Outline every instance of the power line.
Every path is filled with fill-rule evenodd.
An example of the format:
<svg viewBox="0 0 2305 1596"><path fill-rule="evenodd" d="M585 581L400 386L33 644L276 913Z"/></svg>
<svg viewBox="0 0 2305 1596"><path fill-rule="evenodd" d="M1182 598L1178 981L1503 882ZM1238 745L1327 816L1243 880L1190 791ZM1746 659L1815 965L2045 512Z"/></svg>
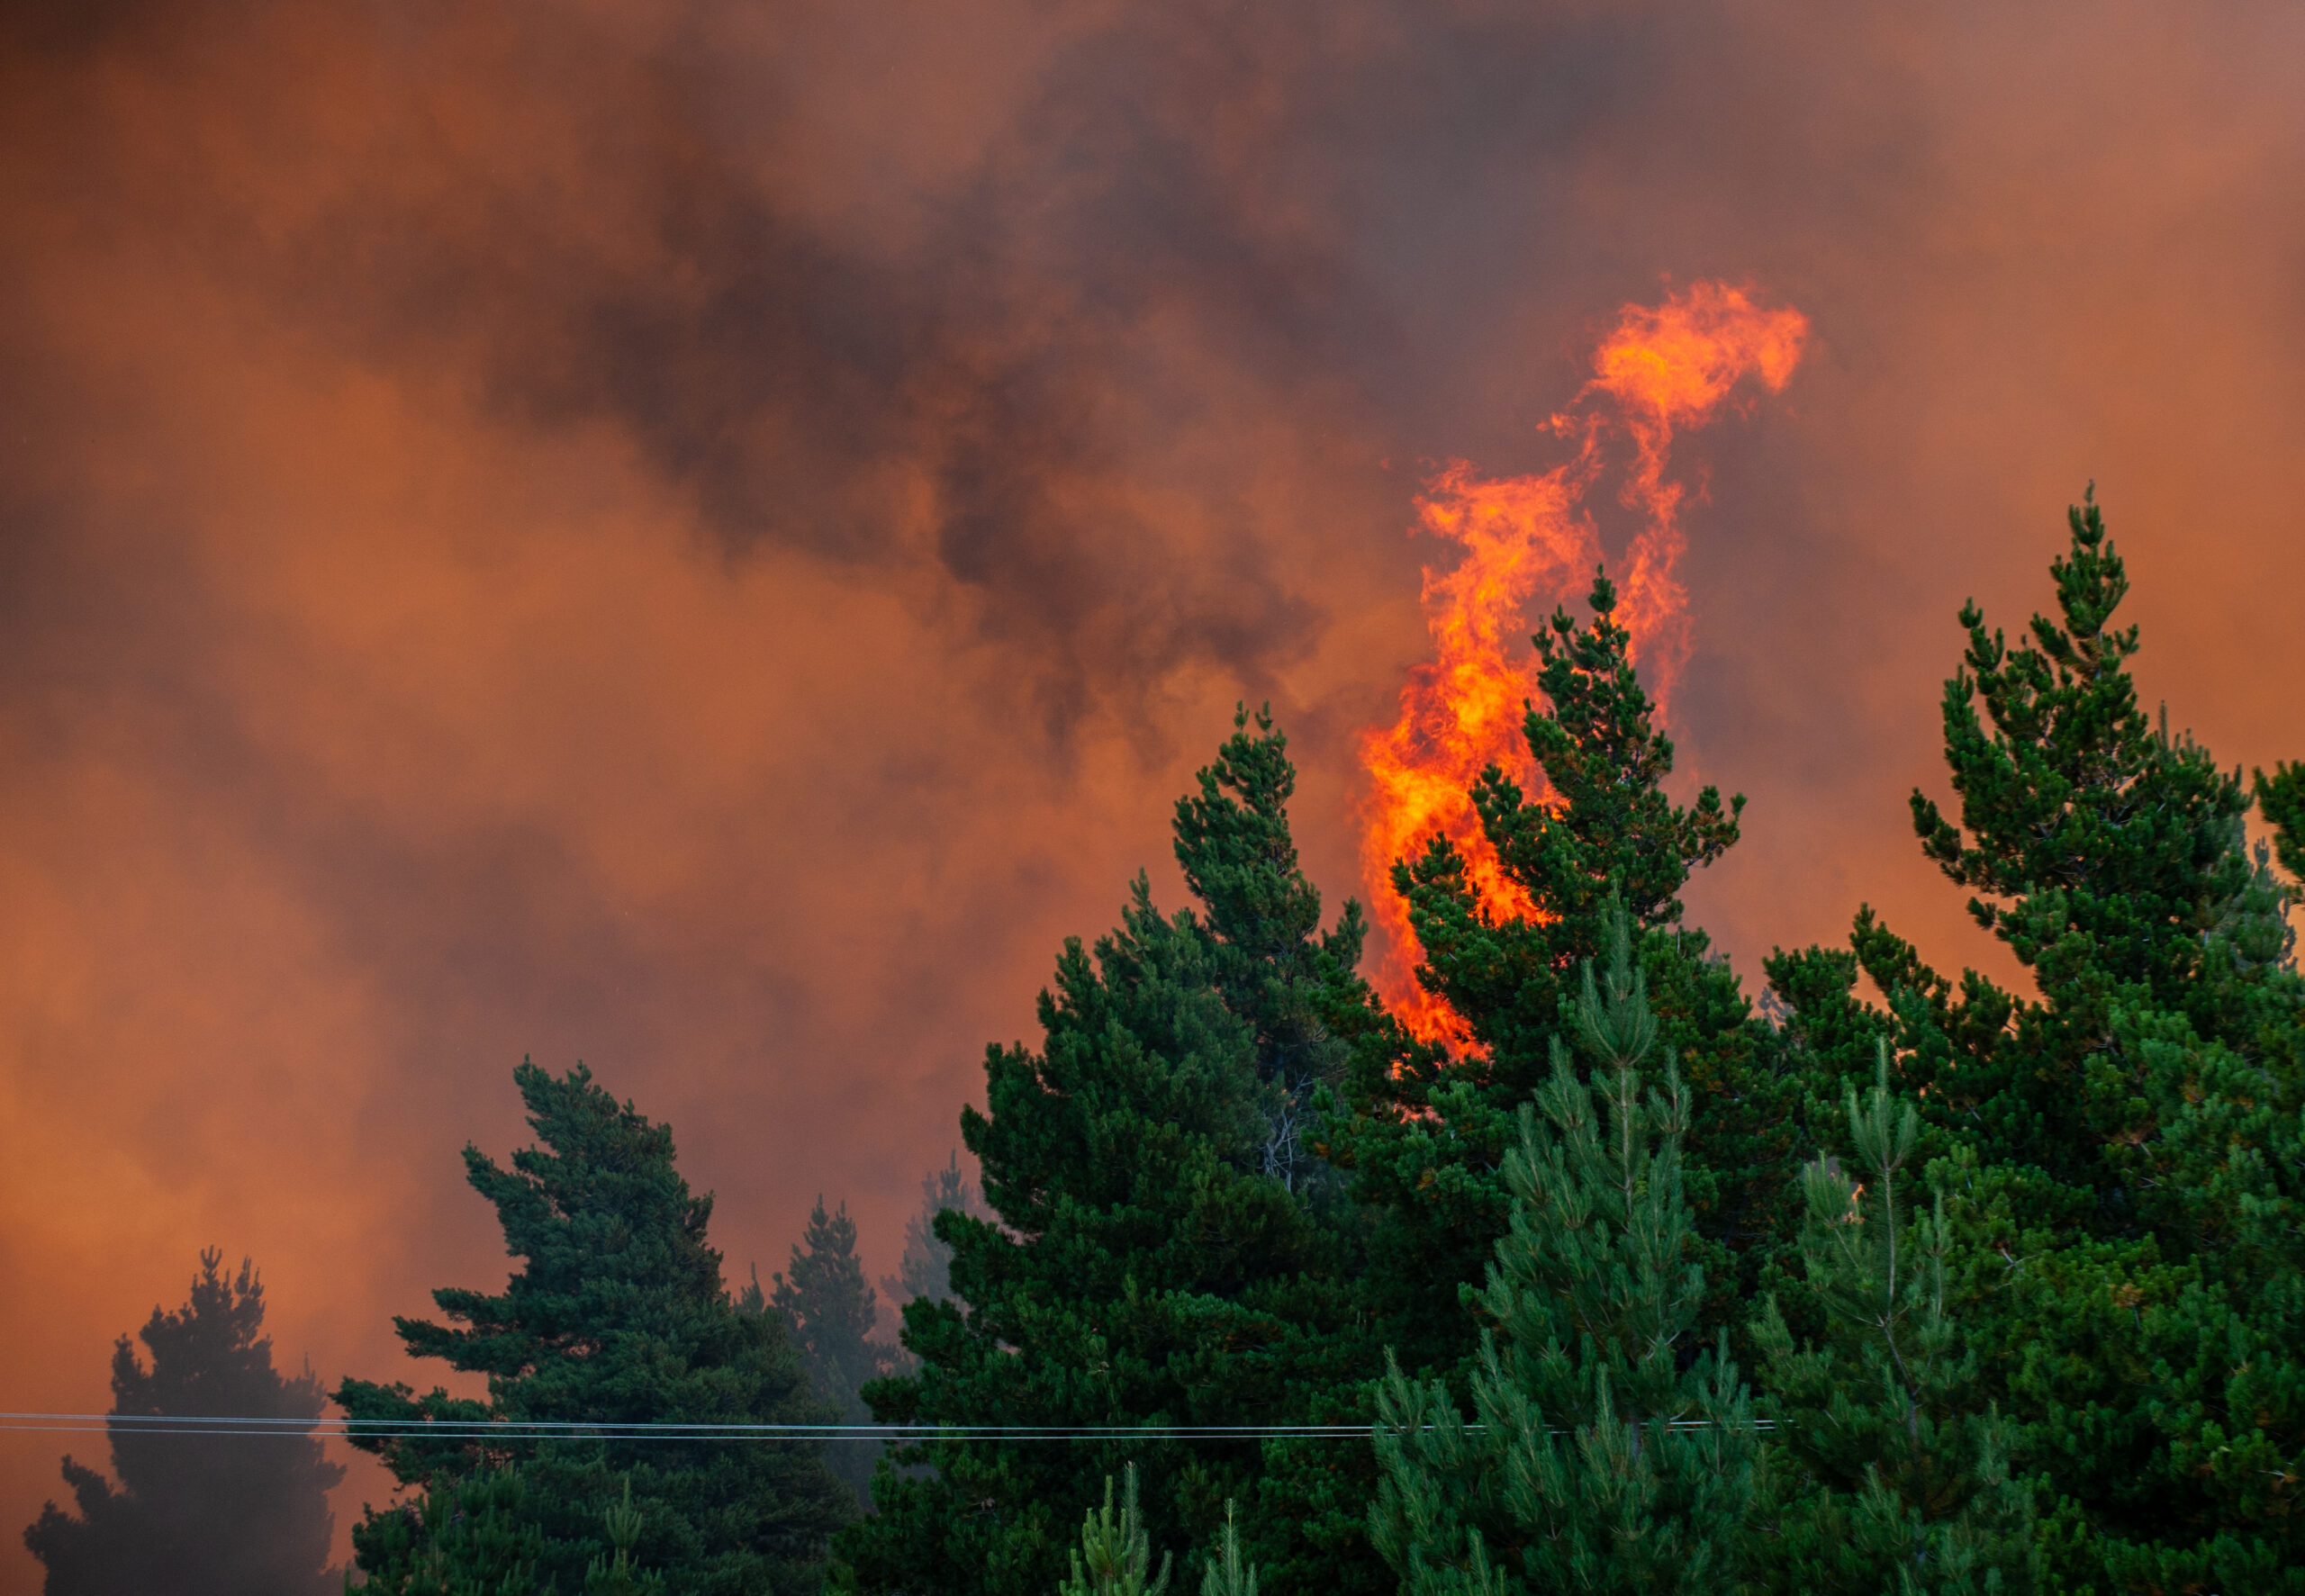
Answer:
<svg viewBox="0 0 2305 1596"><path fill-rule="evenodd" d="M64 1414L0 1412L0 1432L163 1434L169 1435L276 1435L349 1438L468 1440L604 1439L632 1440L738 1439L781 1440L995 1440L1152 1438L1228 1439L1368 1436L1368 1425L915 1425L580 1420L446 1420L430 1421L284 1419L251 1416Z"/></svg>
<svg viewBox="0 0 2305 1596"><path fill-rule="evenodd" d="M802 1424L659 1420L446 1420L420 1421L224 1415L49 1413L0 1411L0 1433L113 1434L369 1439L495 1440L608 1439L625 1441L780 1441L889 1440L919 1443L937 1441L1223 1440L1370 1438L1378 1427L1368 1425L1267 1424L1263 1425ZM1712 1429L1712 1420L1666 1420L1670 1433ZM1755 1420L1751 1428L1765 1430L1776 1428L1772 1420ZM1465 1430L1479 1434L1486 1427L1469 1423Z"/></svg>

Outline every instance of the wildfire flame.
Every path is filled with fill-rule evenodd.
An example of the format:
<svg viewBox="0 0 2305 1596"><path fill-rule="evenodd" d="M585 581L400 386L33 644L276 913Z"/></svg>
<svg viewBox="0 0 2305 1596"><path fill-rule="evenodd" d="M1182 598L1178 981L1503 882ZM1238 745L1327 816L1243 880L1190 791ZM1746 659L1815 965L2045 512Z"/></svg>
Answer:
<svg viewBox="0 0 2305 1596"><path fill-rule="evenodd" d="M1524 703L1537 695L1533 651L1507 649L1523 632L1528 604L1579 596L1602 553L1583 498L1609 460L1608 440L1620 429L1632 447L1620 499L1645 518L1620 568L1618 620L1628 628L1659 718L1688 650L1686 593L1676 574L1685 543L1677 518L1686 490L1667 475L1675 429L1703 424L1748 374L1771 392L1781 391L1800 358L1808 322L1797 311L1762 309L1742 289L1701 282L1653 308L1628 304L1595 354L1594 376L1549 428L1579 444L1574 459L1541 475L1489 479L1457 460L1429 480L1417 501L1417 529L1460 546L1460 557L1449 568L1425 566L1421 596L1436 657L1412 668L1393 727L1364 735L1360 756L1372 782L1361 852L1375 916L1388 934L1375 982L1388 1005L1413 1032L1429 1041L1465 1041L1456 1015L1413 978L1420 953L1389 870L1437 832L1457 845L1483 911L1497 920L1534 912L1483 837L1467 792L1480 771L1497 764L1541 800L1544 787L1521 731Z"/></svg>

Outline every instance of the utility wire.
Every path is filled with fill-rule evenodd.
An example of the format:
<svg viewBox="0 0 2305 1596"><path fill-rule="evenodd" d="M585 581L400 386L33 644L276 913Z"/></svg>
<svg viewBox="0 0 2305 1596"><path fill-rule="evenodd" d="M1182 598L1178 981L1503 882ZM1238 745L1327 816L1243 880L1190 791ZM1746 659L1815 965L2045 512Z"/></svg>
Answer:
<svg viewBox="0 0 2305 1596"><path fill-rule="evenodd" d="M659 1441L701 1440L762 1440L1036 1441L1043 1440L1342 1438L1370 1437L1377 1427L1367 1425L997 1425L793 1424L728 1422L460 1420L422 1421L283 1418L241 1415L123 1415L0 1411L0 1433L112 1433L226 1437L263 1436L362 1439L506 1440L599 1439ZM1670 1420L1666 1429L1678 1433L1712 1428L1711 1420ZM1773 1420L1750 1420L1756 1429L1774 1429ZM1463 1428L1477 1434L1486 1427L1472 1423Z"/></svg>

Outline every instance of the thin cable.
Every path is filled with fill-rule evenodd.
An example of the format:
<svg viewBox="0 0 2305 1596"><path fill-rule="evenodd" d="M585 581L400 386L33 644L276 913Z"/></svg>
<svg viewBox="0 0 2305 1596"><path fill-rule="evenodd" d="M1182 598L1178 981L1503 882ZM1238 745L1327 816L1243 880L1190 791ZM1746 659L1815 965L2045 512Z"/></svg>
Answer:
<svg viewBox="0 0 2305 1596"><path fill-rule="evenodd" d="M715 1432L766 1433L836 1438L892 1436L962 1431L986 1433L1141 1434L1149 1427L1141 1425L970 1424L927 1425L656 1420L633 1421L492 1419L364 1420L359 1418L0 1412L0 1428L105 1428L200 1427L255 1431L273 1429L337 1433L501 1434ZM1187 1424L1150 1427L1157 1430L1199 1434L1366 1433L1368 1425L1246 1425Z"/></svg>
<svg viewBox="0 0 2305 1596"><path fill-rule="evenodd" d="M746 1440L1044 1441L1049 1440L1339 1438L1371 1437L1378 1427L1368 1425L950 1425L799 1424L728 1422L452 1420L419 1422L348 1419L288 1419L261 1416L121 1415L0 1411L0 1433L110 1434L458 1440L613 1439L629 1441ZM1674 1433L1712 1429L1712 1420L1670 1420L1665 1428ZM1773 1420L1749 1420L1756 1430L1775 1429ZM1484 1425L1464 1425L1468 1433L1481 1433Z"/></svg>
<svg viewBox="0 0 2305 1596"><path fill-rule="evenodd" d="M317 1416L309 1418L240 1415L119 1414L0 1411L0 1425L11 1420L73 1421L101 1425L172 1424L356 1428L413 1423L426 1429L477 1429L493 1431L511 1428L545 1430L650 1429L664 1428L788 1431L818 1433L908 1432L923 1427L889 1423L801 1424L789 1422L508 1419L373 1420ZM969 1424L934 1426L990 1431L1062 1429L1071 1432L1135 1433L1142 1425ZM1369 1426L1303 1426L1189 1424L1162 1427L1216 1432L1260 1432L1276 1429L1366 1429Z"/></svg>
<svg viewBox="0 0 2305 1596"><path fill-rule="evenodd" d="M1016 1423L1012 1426L899 1426L872 1423L681 1423L677 1421L466 1421L410 1423L394 1419L242 1419L190 1414L0 1414L0 1431L47 1435L306 1435L357 1439L633 1439L663 1443L672 1439L765 1439L769 1442L837 1442L841 1439L1127 1439L1127 1436L1182 1439L1264 1439L1324 1435L1368 1435L1366 1423L1336 1423L1331 1426L1051 1426Z"/></svg>

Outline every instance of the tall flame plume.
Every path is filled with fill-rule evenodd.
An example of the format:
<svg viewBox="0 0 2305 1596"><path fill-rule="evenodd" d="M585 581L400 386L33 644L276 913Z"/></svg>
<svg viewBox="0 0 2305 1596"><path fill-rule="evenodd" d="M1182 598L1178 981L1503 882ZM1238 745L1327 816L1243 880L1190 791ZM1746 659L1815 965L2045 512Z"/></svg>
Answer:
<svg viewBox="0 0 2305 1596"><path fill-rule="evenodd" d="M1360 757L1371 780L1362 850L1365 878L1386 942L1375 982L1388 1007L1420 1038L1462 1042L1461 1030L1447 1005L1418 986L1414 972L1421 956L1390 870L1438 833L1456 844L1485 913L1499 920L1533 912L1482 835L1468 791L1481 771L1496 764L1541 799L1544 787L1522 733L1524 705L1537 696L1534 654L1523 642L1528 606L1578 597L1601 557L1598 535L1583 505L1589 488L1630 443L1620 500L1644 519L1620 566L1618 619L1632 633L1634 655L1661 717L1688 650L1686 594L1676 573L1686 543L1678 520L1686 489L1668 474L1675 431L1705 423L1747 375L1772 392L1781 391L1799 361L1809 325L1798 311L1761 308L1744 289L1701 282L1652 307L1627 305L1595 355L1595 375L1548 428L1577 446L1572 460L1541 475L1490 479L1456 460L1429 480L1417 500L1417 529L1459 546L1453 564L1425 566L1421 594L1435 657L1411 669L1395 726L1364 735Z"/></svg>

